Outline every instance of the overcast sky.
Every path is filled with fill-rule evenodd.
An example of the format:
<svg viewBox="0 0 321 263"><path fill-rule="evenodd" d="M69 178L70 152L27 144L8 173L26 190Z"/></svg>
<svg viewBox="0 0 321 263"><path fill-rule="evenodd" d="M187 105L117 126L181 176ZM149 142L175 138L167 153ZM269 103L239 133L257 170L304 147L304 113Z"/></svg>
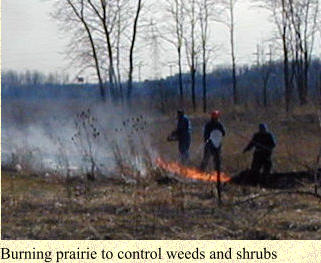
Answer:
<svg viewBox="0 0 321 263"><path fill-rule="evenodd" d="M65 65L63 53L66 41L59 37L58 29L55 22L49 16L52 7L49 0L49 2L41 0L2 0L2 67L6 69L27 70L25 69L49 72L62 70Z"/></svg>
<svg viewBox="0 0 321 263"><path fill-rule="evenodd" d="M56 71L60 72L66 69L68 63L64 59L64 48L67 42L67 37L63 38L59 32L55 21L50 18L49 14L52 10L52 2L41 0L2 0L2 69L28 70L39 70L47 73ZM254 54L258 41L271 37L272 27L268 21L267 14L262 10L251 7L248 0L240 0L237 7L236 16L237 30L236 28L237 54L239 63L252 63L256 60ZM218 43L222 44L222 48L218 53L218 58L211 64L218 64L229 63L228 31L221 26L215 31ZM169 69L167 67L163 69L163 77L168 74ZM147 69L144 78L148 77Z"/></svg>

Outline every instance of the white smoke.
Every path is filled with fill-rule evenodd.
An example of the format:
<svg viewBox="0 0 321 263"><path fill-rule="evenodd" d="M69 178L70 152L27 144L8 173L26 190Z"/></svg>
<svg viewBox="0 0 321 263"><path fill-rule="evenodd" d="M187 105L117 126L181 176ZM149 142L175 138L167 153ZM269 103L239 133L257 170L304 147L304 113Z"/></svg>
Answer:
<svg viewBox="0 0 321 263"><path fill-rule="evenodd" d="M125 109L121 106L99 103L76 102L62 101L58 102L54 101L40 102L31 104L25 101L19 101L14 103L7 101L4 106L2 117L2 155L1 160L3 166L13 166L17 164L21 165L23 169L30 169L43 172L52 171L64 174L68 171L85 172L90 171L90 160L94 159L96 172L107 174L116 169L119 164L115 158L115 147L117 148L119 157L143 176L147 176L148 168L146 162L146 157L153 159L156 155L150 145L149 127L153 121L155 113L148 115L142 111ZM84 112L88 115L84 118L78 117ZM95 136L95 132L100 135Z"/></svg>

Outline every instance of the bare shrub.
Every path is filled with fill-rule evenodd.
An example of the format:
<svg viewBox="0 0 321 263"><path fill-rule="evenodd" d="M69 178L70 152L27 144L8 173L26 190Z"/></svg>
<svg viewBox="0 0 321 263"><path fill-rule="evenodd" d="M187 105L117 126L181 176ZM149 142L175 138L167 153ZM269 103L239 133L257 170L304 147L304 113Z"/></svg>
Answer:
<svg viewBox="0 0 321 263"><path fill-rule="evenodd" d="M116 170L118 171L125 181L135 183L142 180L150 179L155 168L153 160L155 156L149 141L149 137L146 135L147 123L142 114L140 116L128 118L122 121L121 125L122 126L114 129L115 134L114 134L113 138L117 138L111 143L111 147L116 166Z"/></svg>
<svg viewBox="0 0 321 263"><path fill-rule="evenodd" d="M95 180L95 175L98 168L96 160L96 149L95 145L97 140L100 135L100 133L97 128L97 119L92 116L90 109L85 110L87 111L82 111L77 117L75 121L75 126L76 132L71 138L78 150L81 156L83 162L89 165L86 167L87 171L87 179L92 181Z"/></svg>

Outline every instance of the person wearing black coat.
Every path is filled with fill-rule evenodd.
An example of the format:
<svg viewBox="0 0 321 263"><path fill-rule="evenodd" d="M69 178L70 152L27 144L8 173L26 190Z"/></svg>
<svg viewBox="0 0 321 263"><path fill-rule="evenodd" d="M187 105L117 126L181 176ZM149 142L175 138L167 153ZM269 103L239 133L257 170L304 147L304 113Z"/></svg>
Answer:
<svg viewBox="0 0 321 263"><path fill-rule="evenodd" d="M242 153L249 151L253 148L255 148L251 167L251 171L254 173L259 173L263 167L263 174L265 175L270 174L272 166L272 152L276 145L275 139L273 134L268 131L267 125L263 123L259 125L259 131L253 135L252 139Z"/></svg>
<svg viewBox="0 0 321 263"><path fill-rule="evenodd" d="M186 163L189 159L189 150L191 143L191 125L190 121L186 115L185 115L183 110L178 110L177 113L177 126L176 130L174 130L168 138L169 141L173 140L177 140L178 142L178 147L180 160L182 163Z"/></svg>
<svg viewBox="0 0 321 263"><path fill-rule="evenodd" d="M226 135L226 132L223 124L219 121L220 113L218 110L212 112L210 121L206 123L204 130L204 134L203 137L205 145L204 148L204 153L202 162L200 168L204 172L208 164L208 162L211 156L213 156L214 162L215 170L219 172L221 171L221 141L222 137Z"/></svg>

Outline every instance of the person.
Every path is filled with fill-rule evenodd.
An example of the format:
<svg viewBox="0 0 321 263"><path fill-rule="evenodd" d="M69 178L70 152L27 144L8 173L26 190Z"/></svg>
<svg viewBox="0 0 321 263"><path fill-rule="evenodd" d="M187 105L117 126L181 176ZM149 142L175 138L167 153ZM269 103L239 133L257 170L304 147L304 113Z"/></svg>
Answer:
<svg viewBox="0 0 321 263"><path fill-rule="evenodd" d="M221 113L217 110L216 110L211 113L211 117L210 121L206 123L204 130L203 138L205 143L204 148L204 153L202 162L200 168L204 172L208 164L208 162L211 156L215 157L214 158L214 162L215 170L219 172L221 171L221 153L222 141L222 137L226 135L226 133L225 129L223 125L219 120Z"/></svg>
<svg viewBox="0 0 321 263"><path fill-rule="evenodd" d="M252 139L247 146L243 151L243 153L250 151L255 146L251 168L251 172L256 173L254 174L259 174L263 167L263 174L266 175L270 174L272 166L272 160L271 158L273 149L275 148L276 144L274 136L268 129L267 125L262 122L259 126L259 131L253 135Z"/></svg>
<svg viewBox="0 0 321 263"><path fill-rule="evenodd" d="M178 110L177 113L177 126L176 130L172 132L170 136L169 135L168 140L177 140L178 142L178 148L179 152L180 160L182 163L186 163L189 159L189 150L191 143L191 124L189 118L185 115L183 110Z"/></svg>

